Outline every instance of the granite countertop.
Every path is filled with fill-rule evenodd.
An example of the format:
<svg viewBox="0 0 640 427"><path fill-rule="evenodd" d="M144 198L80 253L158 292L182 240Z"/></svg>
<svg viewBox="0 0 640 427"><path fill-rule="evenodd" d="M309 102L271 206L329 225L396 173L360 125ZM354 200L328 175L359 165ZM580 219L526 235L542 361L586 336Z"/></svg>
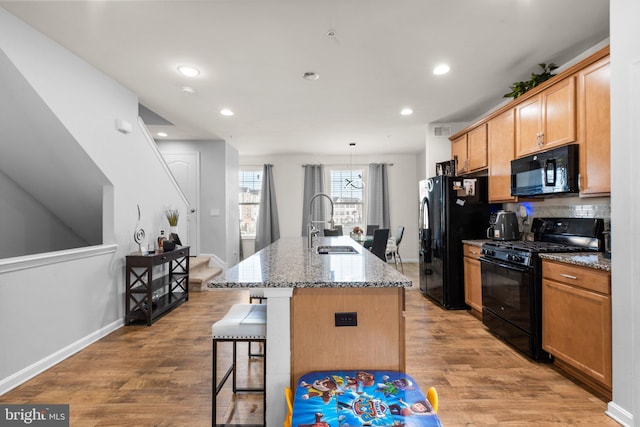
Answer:
<svg viewBox="0 0 640 427"><path fill-rule="evenodd" d="M474 246L481 247L485 243L491 241L490 239L479 239L475 240L462 240L462 243Z"/></svg>
<svg viewBox="0 0 640 427"><path fill-rule="evenodd" d="M231 268L208 283L207 287L216 288L258 287L262 288L271 287L293 288L300 287L411 287L411 280L378 258L353 240L346 236L338 237L318 237L313 249L307 249L307 237L293 238L282 238ZM315 253L318 245L349 245L359 252L355 254L336 254L332 255Z"/></svg>
<svg viewBox="0 0 640 427"><path fill-rule="evenodd" d="M611 270L611 260L604 257L602 252L593 253L595 252L579 252L577 253L543 253L539 254L540 258L581 266L587 267L610 272Z"/></svg>

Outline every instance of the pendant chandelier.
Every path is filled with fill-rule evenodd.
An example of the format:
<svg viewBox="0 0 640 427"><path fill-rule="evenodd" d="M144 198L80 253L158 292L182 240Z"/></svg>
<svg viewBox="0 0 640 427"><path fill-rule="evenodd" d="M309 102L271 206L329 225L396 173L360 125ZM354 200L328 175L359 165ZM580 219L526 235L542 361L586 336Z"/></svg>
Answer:
<svg viewBox="0 0 640 427"><path fill-rule="evenodd" d="M349 171L350 177L345 177L344 189L351 190L362 190L364 187L364 182L360 173L354 179L353 172L353 168L352 164L353 156L353 151L356 145L355 141L348 144L351 149L349 167Z"/></svg>

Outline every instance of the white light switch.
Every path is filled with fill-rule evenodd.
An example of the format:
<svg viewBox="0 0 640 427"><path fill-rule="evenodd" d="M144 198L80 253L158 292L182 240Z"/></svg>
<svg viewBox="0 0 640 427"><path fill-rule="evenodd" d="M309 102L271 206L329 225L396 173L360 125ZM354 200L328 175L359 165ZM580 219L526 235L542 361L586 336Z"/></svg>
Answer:
<svg viewBox="0 0 640 427"><path fill-rule="evenodd" d="M210 216L219 216L220 214L220 210L218 209L211 209L210 212Z"/></svg>

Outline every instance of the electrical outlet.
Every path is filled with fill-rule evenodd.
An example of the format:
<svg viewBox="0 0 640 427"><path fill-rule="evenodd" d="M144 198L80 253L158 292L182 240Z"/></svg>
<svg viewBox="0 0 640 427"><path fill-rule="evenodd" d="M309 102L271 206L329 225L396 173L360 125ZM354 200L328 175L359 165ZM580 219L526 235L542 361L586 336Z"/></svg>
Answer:
<svg viewBox="0 0 640 427"><path fill-rule="evenodd" d="M357 326L357 312L336 312L335 315L335 327L346 326Z"/></svg>

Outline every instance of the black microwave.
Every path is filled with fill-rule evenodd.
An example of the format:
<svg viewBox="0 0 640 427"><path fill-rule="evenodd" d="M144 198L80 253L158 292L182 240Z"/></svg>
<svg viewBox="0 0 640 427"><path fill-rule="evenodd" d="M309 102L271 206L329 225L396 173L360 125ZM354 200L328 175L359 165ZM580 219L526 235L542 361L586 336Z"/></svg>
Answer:
<svg viewBox="0 0 640 427"><path fill-rule="evenodd" d="M511 161L511 196L535 196L557 194L579 193L579 169L578 144L571 144Z"/></svg>

